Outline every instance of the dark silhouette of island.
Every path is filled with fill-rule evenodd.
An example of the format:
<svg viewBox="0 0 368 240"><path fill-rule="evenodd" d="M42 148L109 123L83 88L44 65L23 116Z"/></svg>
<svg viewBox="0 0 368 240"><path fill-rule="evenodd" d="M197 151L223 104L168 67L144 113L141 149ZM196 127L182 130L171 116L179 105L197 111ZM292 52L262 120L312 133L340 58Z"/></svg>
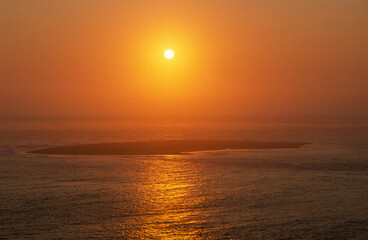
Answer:
<svg viewBox="0 0 368 240"><path fill-rule="evenodd" d="M309 143L295 142L266 142L244 141L209 140L157 140L155 141L144 141L128 142L106 143L96 144L76 145L50 148L31 151L29 153L53 154L66 155L176 155L199 151L223 150L240 149L264 149L287 148L298 148Z"/></svg>

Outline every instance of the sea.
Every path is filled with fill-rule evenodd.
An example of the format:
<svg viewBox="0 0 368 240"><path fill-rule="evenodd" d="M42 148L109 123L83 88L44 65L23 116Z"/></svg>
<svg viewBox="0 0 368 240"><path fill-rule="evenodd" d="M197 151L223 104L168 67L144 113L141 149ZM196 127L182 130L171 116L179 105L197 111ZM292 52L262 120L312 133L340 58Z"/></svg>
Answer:
<svg viewBox="0 0 368 240"><path fill-rule="evenodd" d="M43 119L0 119L0 239L368 239L368 121L305 121L224 121L220 123L202 121L192 122L184 121L167 123L120 119L107 120ZM301 148L287 149L206 151L177 155L142 156L72 156L31 154L26 152L36 149L77 144L99 143L163 139L210 139L272 141L297 141L311 143Z"/></svg>

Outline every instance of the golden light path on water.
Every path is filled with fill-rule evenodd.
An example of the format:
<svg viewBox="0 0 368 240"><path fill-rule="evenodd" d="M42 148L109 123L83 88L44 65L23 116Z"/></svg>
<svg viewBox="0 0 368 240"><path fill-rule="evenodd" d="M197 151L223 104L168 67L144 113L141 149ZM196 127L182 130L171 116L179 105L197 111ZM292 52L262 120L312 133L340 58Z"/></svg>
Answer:
<svg viewBox="0 0 368 240"><path fill-rule="evenodd" d="M134 229L136 237L140 239L190 239L201 235L201 230L197 227L205 221L206 214L203 210L203 204L206 196L201 196L201 190L203 183L203 178L198 176L198 171L194 162L188 160L188 156L184 156L166 155L167 156L156 157L159 159L145 161L145 169L142 173L139 186L136 190L137 196L137 211L141 214L133 222L133 226L122 225L122 237L124 237L125 229Z"/></svg>

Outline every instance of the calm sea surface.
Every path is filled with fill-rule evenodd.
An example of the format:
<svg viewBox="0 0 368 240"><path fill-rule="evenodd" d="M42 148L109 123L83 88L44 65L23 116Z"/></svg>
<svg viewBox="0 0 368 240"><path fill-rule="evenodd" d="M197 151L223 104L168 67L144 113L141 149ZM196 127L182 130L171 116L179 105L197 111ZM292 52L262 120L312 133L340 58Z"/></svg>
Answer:
<svg viewBox="0 0 368 240"><path fill-rule="evenodd" d="M69 124L63 129L39 129L36 125L20 129L7 127L0 131L0 239L368 239L368 128L366 124L350 125L312 124L308 125L282 124L225 125L188 127L184 125L120 127L108 129L96 126L75 131ZM179 156L54 156L27 154L26 151L47 147L73 144L155 139L172 139L177 138L307 141L313 144L298 149L227 151L200 152Z"/></svg>

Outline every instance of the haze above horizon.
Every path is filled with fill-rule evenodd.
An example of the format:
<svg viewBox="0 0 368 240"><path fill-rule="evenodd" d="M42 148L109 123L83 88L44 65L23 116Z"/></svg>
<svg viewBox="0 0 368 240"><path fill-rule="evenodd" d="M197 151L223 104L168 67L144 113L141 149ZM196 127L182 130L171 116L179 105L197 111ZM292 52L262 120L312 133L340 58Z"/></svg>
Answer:
<svg viewBox="0 0 368 240"><path fill-rule="evenodd" d="M275 2L263 1L148 1L47 1L5 0L0 2L0 104L0 116L23 115L67 115L72 116L139 115L152 116L175 115L227 115L368 115L368 47L368 2L358 0L348 1L295 1L287 0ZM171 48L175 53L175 57L169 60L165 58L164 51Z"/></svg>

